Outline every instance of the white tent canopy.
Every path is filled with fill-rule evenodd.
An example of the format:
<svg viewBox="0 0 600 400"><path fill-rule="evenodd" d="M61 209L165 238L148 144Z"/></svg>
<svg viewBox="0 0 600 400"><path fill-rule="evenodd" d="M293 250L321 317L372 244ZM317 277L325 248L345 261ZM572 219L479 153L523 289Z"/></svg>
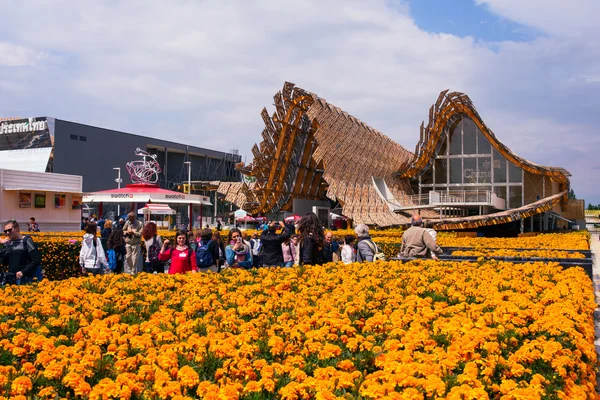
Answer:
<svg viewBox="0 0 600 400"><path fill-rule="evenodd" d="M212 205L206 196L178 193L172 194L159 192L154 194L152 191L144 192L127 192L126 189L121 189L120 192L116 193L110 191L90 193L85 193L83 196L83 202L90 203L92 202L97 203L101 202L110 203L139 202L164 203L195 204Z"/></svg>
<svg viewBox="0 0 600 400"><path fill-rule="evenodd" d="M138 210L138 214L144 214L165 215L169 215L176 214L176 211L168 206L167 204L157 204L151 203Z"/></svg>
<svg viewBox="0 0 600 400"><path fill-rule="evenodd" d="M243 209L239 209L234 212L234 216L236 219L243 218L247 216L247 212L244 210Z"/></svg>

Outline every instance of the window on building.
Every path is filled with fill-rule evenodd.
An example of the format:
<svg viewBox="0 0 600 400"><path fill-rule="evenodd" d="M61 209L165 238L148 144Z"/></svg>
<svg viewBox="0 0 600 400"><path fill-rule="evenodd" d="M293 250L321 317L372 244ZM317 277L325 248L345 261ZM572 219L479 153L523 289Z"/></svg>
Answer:
<svg viewBox="0 0 600 400"><path fill-rule="evenodd" d="M509 208L517 208L522 206L522 186L510 186L508 187L509 191Z"/></svg>
<svg viewBox="0 0 600 400"><path fill-rule="evenodd" d="M506 165L507 161L502 155L494 149L493 152L493 165L494 183L507 183L507 169Z"/></svg>
<svg viewBox="0 0 600 400"><path fill-rule="evenodd" d="M449 155L455 155L462 154L462 121L456 125L456 127L451 130L450 135L450 148Z"/></svg>
<svg viewBox="0 0 600 400"><path fill-rule="evenodd" d="M491 183L491 174L492 176L491 167L492 165L490 157L480 157L477 159L478 167L478 183Z"/></svg>
<svg viewBox="0 0 600 400"><path fill-rule="evenodd" d="M478 154L491 154L491 145L490 143L480 130L478 128L477 132L478 150Z"/></svg>
<svg viewBox="0 0 600 400"><path fill-rule="evenodd" d="M454 159L450 159L450 183L458 184L462 183L462 176L463 172L462 165L462 159L458 158Z"/></svg>
<svg viewBox="0 0 600 400"><path fill-rule="evenodd" d="M448 147L448 154L444 151L438 151L435 162L435 174L429 173L429 179L422 180L422 184L431 187L430 178L435 178L435 187L438 191L447 189L451 192L466 191L461 196L468 196L469 201L488 202L489 191L493 191L498 197L505 200L507 208L522 207L522 201L523 186L522 169L511 163L495 149L473 121L467 117L463 117L450 128L446 143ZM442 145L440 150L446 148Z"/></svg>
<svg viewBox="0 0 600 400"><path fill-rule="evenodd" d="M475 154L477 153L476 149L477 145L477 127L471 119L467 118L463 118L463 154Z"/></svg>
<svg viewBox="0 0 600 400"><path fill-rule="evenodd" d="M85 142L87 141L87 137L85 136L79 136L79 140Z"/></svg>
<svg viewBox="0 0 600 400"><path fill-rule="evenodd" d="M442 184L446 184L447 183L446 179L447 167L447 160L443 159L436 159L435 162L435 181L436 185Z"/></svg>
<svg viewBox="0 0 600 400"><path fill-rule="evenodd" d="M494 186L494 192L497 196L498 197L503 199L507 199L507 186Z"/></svg>
<svg viewBox="0 0 600 400"><path fill-rule="evenodd" d="M521 168L518 167L512 163L509 163L509 182L514 183L518 183L522 182L522 172Z"/></svg>
<svg viewBox="0 0 600 400"><path fill-rule="evenodd" d="M443 140L443 142L438 153L440 155L445 155L446 153L448 141L448 137L445 132L440 139L441 140Z"/></svg>
<svg viewBox="0 0 600 400"><path fill-rule="evenodd" d="M477 158L464 158L463 161L463 177L464 183L470 183L477 184Z"/></svg>
<svg viewBox="0 0 600 400"><path fill-rule="evenodd" d="M78 140L78 136L77 135L71 134L70 137L71 140Z"/></svg>

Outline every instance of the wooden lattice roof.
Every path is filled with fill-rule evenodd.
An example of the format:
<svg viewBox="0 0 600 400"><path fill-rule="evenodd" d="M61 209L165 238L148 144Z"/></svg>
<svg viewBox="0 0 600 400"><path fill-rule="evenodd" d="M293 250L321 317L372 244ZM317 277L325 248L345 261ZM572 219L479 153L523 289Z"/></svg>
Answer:
<svg viewBox="0 0 600 400"><path fill-rule="evenodd" d="M293 198L320 200L328 198L341 203L343 214L356 222L380 226L407 225L412 211L408 209L413 191L410 180L429 168L442 143L442 133L457 119L465 115L473 120L494 147L507 159L530 173L547 176L560 184L561 194L548 197L519 209L488 215L464 218L447 218L440 220L437 212L425 209L419 212L426 219L430 219L440 229L480 226L513 221L550 208L560 199L565 200L569 173L563 169L538 165L518 156L500 142L493 133L483 122L469 98L464 93L443 91L431 108L427 127L421 126L421 135L414 154L380 132L316 95L287 82L274 98L275 111L271 117L264 108L261 115L265 124L261 143L253 146L253 164L238 166L242 172L255 178L257 182L251 187L244 184L224 184L218 191L227 195L225 199L245 208L252 213L265 213L273 211L290 211ZM394 213L375 187L373 178L382 178L396 200L404 206L403 214Z"/></svg>

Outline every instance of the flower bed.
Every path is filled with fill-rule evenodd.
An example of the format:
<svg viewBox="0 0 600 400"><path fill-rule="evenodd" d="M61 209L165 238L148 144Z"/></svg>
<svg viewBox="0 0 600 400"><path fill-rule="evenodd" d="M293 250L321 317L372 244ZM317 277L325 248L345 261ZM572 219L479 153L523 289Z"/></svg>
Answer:
<svg viewBox="0 0 600 400"><path fill-rule="evenodd" d="M536 236L515 238L494 238L478 237L474 238L462 237L456 237L451 234L439 234L437 242L441 247L470 247L477 248L532 249L576 250L589 250L590 233L586 231L579 232L559 233L553 233L541 234Z"/></svg>
<svg viewBox="0 0 600 400"><path fill-rule="evenodd" d="M0 309L0 396L12 397L36 395L41 398L88 396L92 398L173 398L177 396L254 399L341 398L443 398L595 398L594 297L591 281L580 268L564 270L554 264L514 264L498 262L464 263L421 261L404 264L389 262L284 269L230 270L221 274L157 275L87 277L2 289L3 302Z"/></svg>
<svg viewBox="0 0 600 400"><path fill-rule="evenodd" d="M585 258L585 255L579 252L570 252L558 250L546 250L542 249L536 250L525 250L503 249L487 249L479 248L472 250L460 250L452 251L452 256L500 257L506 257L510 258L514 257L531 258L549 258L560 259L558 258L567 259L581 259Z"/></svg>
<svg viewBox="0 0 600 400"><path fill-rule="evenodd" d="M493 247L496 252L501 251L496 248L509 249L531 249L533 255L514 255L509 251L502 257L513 257L573 258L578 256L572 254L565 257L554 256L547 250L589 250L589 234L587 231L555 234L542 234L534 237L520 238L458 238L452 233L438 233L438 244L443 247L465 247L472 248L475 253L466 255L496 256L480 252L489 252ZM65 279L71 277L79 276L78 258L81 245L82 232L43 232L32 235L43 256L43 267L47 278L51 280ZM382 231L372 238L389 258L397 256L401 246L401 230ZM175 231L159 231L160 235L174 242ZM344 236L339 233L345 231L337 231L333 233L340 238ZM226 238L228 231L221 231L222 238ZM382 233L389 232L387 236Z"/></svg>

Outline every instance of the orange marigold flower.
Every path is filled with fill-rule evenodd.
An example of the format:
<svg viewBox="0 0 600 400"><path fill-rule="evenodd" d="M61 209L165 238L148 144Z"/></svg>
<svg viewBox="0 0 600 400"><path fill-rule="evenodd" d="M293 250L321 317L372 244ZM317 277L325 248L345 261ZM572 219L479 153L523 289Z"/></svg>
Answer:
<svg viewBox="0 0 600 400"><path fill-rule="evenodd" d="M11 387L11 395L24 395L33 389L33 384L30 378L25 376L20 376L13 380Z"/></svg>
<svg viewBox="0 0 600 400"><path fill-rule="evenodd" d="M200 382L198 373L191 367L186 365L179 370L177 376L180 383L187 388L191 388L197 386Z"/></svg>

